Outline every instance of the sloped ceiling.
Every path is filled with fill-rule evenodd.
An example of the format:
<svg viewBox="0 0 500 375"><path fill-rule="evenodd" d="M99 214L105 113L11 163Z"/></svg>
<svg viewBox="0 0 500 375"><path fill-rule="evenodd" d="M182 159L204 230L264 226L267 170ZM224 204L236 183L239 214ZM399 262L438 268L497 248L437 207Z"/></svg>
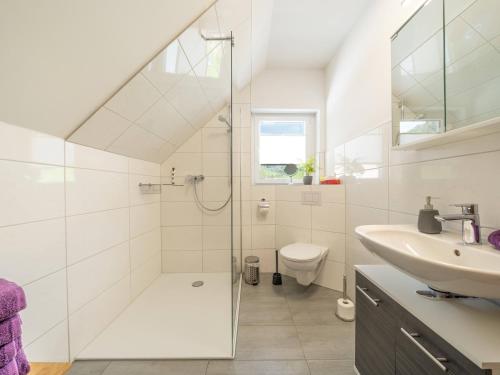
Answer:
<svg viewBox="0 0 500 375"><path fill-rule="evenodd" d="M65 138L71 133L145 62L212 4L214 0L67 0L1 0L0 5L0 120Z"/></svg>
<svg viewBox="0 0 500 375"><path fill-rule="evenodd" d="M235 71L233 73L233 86L235 90L240 89L250 81L251 57L251 2L247 0L222 0L209 9L194 23L129 81L70 136L69 141L137 158L158 162L164 161L182 144L229 102L231 90L231 46L229 41L205 41L201 35L218 37L230 35L233 30L236 42L233 54Z"/></svg>

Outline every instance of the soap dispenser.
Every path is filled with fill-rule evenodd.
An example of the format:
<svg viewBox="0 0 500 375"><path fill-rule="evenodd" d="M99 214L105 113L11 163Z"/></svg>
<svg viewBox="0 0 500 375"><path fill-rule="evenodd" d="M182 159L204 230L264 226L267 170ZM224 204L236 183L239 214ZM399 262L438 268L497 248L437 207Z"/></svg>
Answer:
<svg viewBox="0 0 500 375"><path fill-rule="evenodd" d="M427 195L426 199L426 203L423 209L420 210L418 220L418 230L423 233L430 234L437 234L441 233L442 229L441 222L435 219L435 215L439 215L439 211L435 209L431 203L431 197Z"/></svg>

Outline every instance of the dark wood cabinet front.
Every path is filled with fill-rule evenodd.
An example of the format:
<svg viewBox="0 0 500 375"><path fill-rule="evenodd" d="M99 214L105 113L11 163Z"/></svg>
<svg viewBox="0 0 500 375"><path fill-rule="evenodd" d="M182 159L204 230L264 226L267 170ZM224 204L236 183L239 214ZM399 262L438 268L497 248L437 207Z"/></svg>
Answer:
<svg viewBox="0 0 500 375"><path fill-rule="evenodd" d="M437 375L441 374L462 375L491 375L491 371L480 369L434 332L398 304L361 274L356 273L356 340L355 363L360 375Z"/></svg>

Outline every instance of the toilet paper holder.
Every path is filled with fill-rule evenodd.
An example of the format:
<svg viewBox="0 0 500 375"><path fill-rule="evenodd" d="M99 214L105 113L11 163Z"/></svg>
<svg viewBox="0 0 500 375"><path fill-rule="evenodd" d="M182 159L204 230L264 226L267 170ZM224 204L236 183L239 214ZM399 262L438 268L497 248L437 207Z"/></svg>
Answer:
<svg viewBox="0 0 500 375"><path fill-rule="evenodd" d="M261 198L259 202L258 203L258 207L260 212L264 214L268 212L270 208L270 202L265 199L266 198Z"/></svg>

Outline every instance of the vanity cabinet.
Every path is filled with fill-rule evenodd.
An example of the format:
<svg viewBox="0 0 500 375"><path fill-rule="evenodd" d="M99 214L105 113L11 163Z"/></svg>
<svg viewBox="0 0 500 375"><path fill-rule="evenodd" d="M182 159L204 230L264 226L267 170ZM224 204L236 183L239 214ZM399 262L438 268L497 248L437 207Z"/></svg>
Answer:
<svg viewBox="0 0 500 375"><path fill-rule="evenodd" d="M361 375L436 375L445 373L455 375L491 375L490 370L483 370L479 368L397 303L365 277L358 272L356 276L356 336L355 359L356 367Z"/></svg>

